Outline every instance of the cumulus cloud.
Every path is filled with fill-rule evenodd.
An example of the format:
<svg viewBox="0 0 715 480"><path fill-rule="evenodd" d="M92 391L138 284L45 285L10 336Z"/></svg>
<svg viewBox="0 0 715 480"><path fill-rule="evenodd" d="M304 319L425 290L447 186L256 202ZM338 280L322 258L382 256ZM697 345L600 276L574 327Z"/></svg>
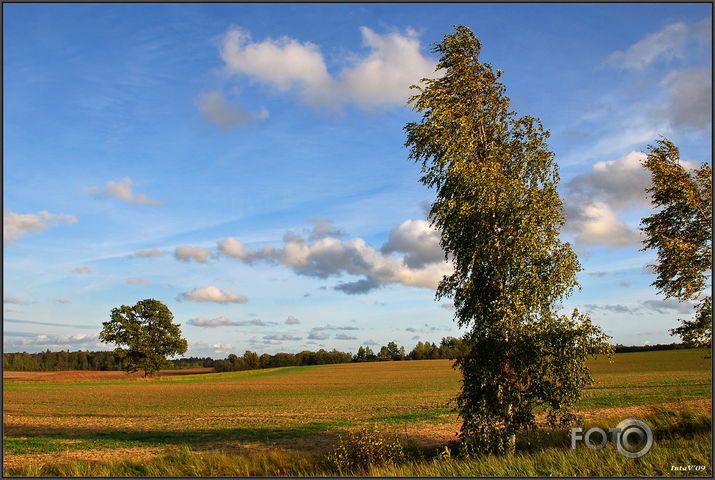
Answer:
<svg viewBox="0 0 715 480"><path fill-rule="evenodd" d="M228 237L228 238L217 241L218 253L225 256L238 259L246 263L251 264L258 260L274 258L275 254L273 247L265 247L260 250L246 250L244 243L238 240L234 237Z"/></svg>
<svg viewBox="0 0 715 480"><path fill-rule="evenodd" d="M244 110L236 105L229 104L221 92L215 91L208 91L200 94L196 101L197 107L207 120L224 129L229 129L235 126L244 126L249 124L256 120L266 119L269 115L268 111L264 108L259 113L254 113Z"/></svg>
<svg viewBox="0 0 715 480"><path fill-rule="evenodd" d="M144 286L148 285L149 281L147 278L143 277L130 277L126 279L127 284L140 285Z"/></svg>
<svg viewBox="0 0 715 480"><path fill-rule="evenodd" d="M590 170L573 178L565 184L568 199L572 202L584 203L598 201L606 203L613 208L620 210L632 208L641 208L649 206L649 199L645 190L651 186L650 173L642 164L646 157L646 153L633 151L615 160L598 162L593 165Z"/></svg>
<svg viewBox="0 0 715 480"><path fill-rule="evenodd" d="M300 324L300 320L297 318L292 316L288 316L284 323L289 325Z"/></svg>
<svg viewBox="0 0 715 480"><path fill-rule="evenodd" d="M693 312L693 303L686 301L681 302L672 298L671 299L661 300L650 300L643 302L643 305L650 310L660 313L668 313L672 311L685 314Z"/></svg>
<svg viewBox="0 0 715 480"><path fill-rule="evenodd" d="M339 333L341 334L336 334L334 338L338 340L355 340L358 338L347 334Z"/></svg>
<svg viewBox="0 0 715 480"><path fill-rule="evenodd" d="M58 336L38 335L33 337L21 338L13 342L16 345L23 346L27 345L51 347L60 347L69 346L76 347L91 344L96 344L98 340L98 335L82 334L78 334L76 335L62 335Z"/></svg>
<svg viewBox="0 0 715 480"><path fill-rule="evenodd" d="M276 345L283 341L294 341L301 340L302 338L287 334L275 334L273 335L268 335L263 337L264 340L270 341L277 342Z"/></svg>
<svg viewBox="0 0 715 480"><path fill-rule="evenodd" d="M221 326L239 326L246 325L246 322L233 321L224 316L222 316L215 318L211 319L207 319L202 317L193 318L188 321L188 324L201 327L214 328Z"/></svg>
<svg viewBox="0 0 715 480"><path fill-rule="evenodd" d="M341 103L351 102L362 108L369 109L388 104L404 105L409 93L410 85L418 83L422 77L434 76L436 63L422 54L417 32L408 29L405 33L394 32L381 35L366 27L361 27L363 45L369 49L369 53L361 58L354 54L355 62L334 75L329 72L323 55L317 45L287 37L254 42L247 31L237 27L232 27L224 34L219 51L228 72L246 76L281 92L296 91L303 102L315 106L339 107Z"/></svg>
<svg viewBox="0 0 715 480"><path fill-rule="evenodd" d="M568 221L564 230L575 234L575 239L578 244L586 246L599 245L605 245L612 249L633 246L639 246L643 240L639 230L630 227L618 217L616 212L608 205L602 202L593 202L577 209L567 205L566 210Z"/></svg>
<svg viewBox="0 0 715 480"><path fill-rule="evenodd" d="M379 344L375 341L371 339L370 339L363 341L362 345L370 346L371 345L377 345Z"/></svg>
<svg viewBox="0 0 715 480"><path fill-rule="evenodd" d="M309 333L307 338L310 339L317 340L321 340L328 339L329 335L325 333L322 329L312 329Z"/></svg>
<svg viewBox="0 0 715 480"><path fill-rule="evenodd" d="M176 247L174 254L175 258L182 261L188 262L192 259L200 263L205 263L211 254L211 251L198 247L193 247L185 245Z"/></svg>
<svg viewBox="0 0 715 480"><path fill-rule="evenodd" d="M137 257L150 258L154 258L163 255L165 252L162 250L157 248L153 248L151 249L139 250L135 251L134 255Z"/></svg>
<svg viewBox="0 0 715 480"><path fill-rule="evenodd" d="M212 285L199 287L187 292L182 293L176 298L179 300L202 302L211 302L224 304L227 303L247 303L248 299L247 297L237 294L226 289L222 289Z"/></svg>
<svg viewBox="0 0 715 480"><path fill-rule="evenodd" d="M313 330L339 330L350 331L359 330L359 328L358 327L350 326L341 326L337 325L327 324L326 326L313 328Z"/></svg>
<svg viewBox="0 0 715 480"><path fill-rule="evenodd" d="M440 257L430 264L424 254L430 250L417 248L424 243L424 238L410 243L406 240L401 248L410 248L408 255L412 255L411 264L420 266L410 266L404 258L396 258L391 254L380 252L360 238L345 240L327 236L311 242L297 235L288 233L284 235L282 248L265 247L260 250L249 250L239 241L232 237L218 241L218 249L220 254L238 259L249 264L261 259L287 266L297 274L320 278L337 277L348 274L364 278L358 280L339 284L335 289L350 294L363 294L387 284L394 283L410 286L434 289L443 276L452 273L452 266ZM414 229L420 236L423 232L419 229ZM399 231L402 236L406 236L406 231Z"/></svg>
<svg viewBox="0 0 715 480"><path fill-rule="evenodd" d="M137 193L133 192L133 180L129 177L125 177L118 181L108 181L104 187L89 187L90 194L96 198L114 197L136 205L151 205L156 206L162 204L157 200L153 199L144 194Z"/></svg>
<svg viewBox="0 0 715 480"><path fill-rule="evenodd" d="M429 222L424 220L412 220L408 219L403 222L397 227L390 231L388 235L388 240L381 248L382 253L400 252L405 254L404 259L406 265L411 268L423 268L426 264L439 262L444 260L444 253L439 244L440 238L440 232L431 226Z"/></svg>
<svg viewBox="0 0 715 480"><path fill-rule="evenodd" d="M674 71L669 74L661 81L661 85L667 88L670 98L665 110L672 128L678 130L703 129L712 125L712 69L708 67L687 69Z"/></svg>
<svg viewBox="0 0 715 480"><path fill-rule="evenodd" d="M70 300L65 297L62 297L55 299L55 302L61 304L70 304L71 302Z"/></svg>
<svg viewBox="0 0 715 480"><path fill-rule="evenodd" d="M36 303L36 302L25 300L20 299L16 297L8 296L3 296L3 303L6 304L27 304Z"/></svg>
<svg viewBox="0 0 715 480"><path fill-rule="evenodd" d="M73 269L74 274L75 273L81 273L79 274L85 273L90 274L95 272L95 271L94 267L90 266L78 266Z"/></svg>
<svg viewBox="0 0 715 480"><path fill-rule="evenodd" d="M332 220L314 217L311 217L306 220L314 225L308 234L308 240L313 241L328 237L340 238L345 236L345 232L341 229L334 226Z"/></svg>
<svg viewBox="0 0 715 480"><path fill-rule="evenodd" d="M564 231L575 234L577 244L586 245L604 245L614 248L640 245L642 238L638 229L629 227L618 215L618 211L622 211L649 207L649 198L645 191L650 185L650 173L641 165L646 154L634 151L616 160L598 162L588 171L575 177L565 184L566 193L564 197L564 203L567 220Z"/></svg>
<svg viewBox="0 0 715 480"><path fill-rule="evenodd" d="M625 70L642 70L658 62L671 62L677 59L683 59L689 48L696 44L711 45L712 39L712 18L709 17L698 22L691 23L677 22L667 25L660 30L644 37L623 51L616 51L609 56L606 62L609 66Z"/></svg>
<svg viewBox="0 0 715 480"><path fill-rule="evenodd" d="M608 311L614 313L637 313L640 309L637 307L630 307L625 305L617 304L587 304L583 307L588 311Z"/></svg>
<svg viewBox="0 0 715 480"><path fill-rule="evenodd" d="M657 32L651 33L632 45L624 51L617 51L611 54L606 61L608 65L615 68L641 70L660 60L669 61L678 58L682 58L688 41L689 33L688 25L683 22L677 22L666 26Z"/></svg>
<svg viewBox="0 0 715 480"><path fill-rule="evenodd" d="M7 210L3 210L3 239L4 243L12 243L18 238L24 235L28 232L39 232L47 228L61 223L68 224L74 224L78 222L77 218L71 215L63 214L52 214L46 211L41 211L36 214L19 214L13 213Z"/></svg>

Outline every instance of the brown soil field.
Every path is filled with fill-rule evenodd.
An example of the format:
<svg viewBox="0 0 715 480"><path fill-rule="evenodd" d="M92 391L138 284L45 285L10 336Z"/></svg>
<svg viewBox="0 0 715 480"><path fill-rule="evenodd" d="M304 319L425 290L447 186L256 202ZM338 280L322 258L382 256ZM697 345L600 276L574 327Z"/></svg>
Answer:
<svg viewBox="0 0 715 480"><path fill-rule="evenodd" d="M3 381L70 381L122 379L135 378L144 379L143 374L139 372L129 374L123 371L92 371L73 370L69 371L35 372L11 371L3 371ZM178 376L185 375L209 373L213 372L213 368L194 368L192 369L168 370L161 370L158 376Z"/></svg>

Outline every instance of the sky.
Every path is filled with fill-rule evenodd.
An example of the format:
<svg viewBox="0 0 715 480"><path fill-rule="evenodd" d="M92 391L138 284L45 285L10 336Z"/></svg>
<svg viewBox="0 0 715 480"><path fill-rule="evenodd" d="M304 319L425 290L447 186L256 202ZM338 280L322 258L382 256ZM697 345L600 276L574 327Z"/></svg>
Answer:
<svg viewBox="0 0 715 480"><path fill-rule="evenodd" d="M667 331L692 314L692 304L666 300L652 287L654 252L641 251L640 219L652 212L646 192L650 177L641 165L646 149L663 134L679 146L685 165L712 164L712 10L709 4L321 4L306 5L214 4L3 4L3 322L5 351L109 349L96 337L113 308L153 297L168 305L190 346L186 355L222 358L231 353L333 349L355 352L361 344L376 348L393 340L409 349L417 342L460 335L449 299L435 300L435 286L449 270L425 213L435 193L419 183L420 167L408 159L403 126L420 117L406 105L410 85L437 75L432 47L458 24L469 26L483 44L480 60L500 69L514 111L542 118L558 163L567 222L561 235L579 253L581 289L563 302L562 311L583 310L618 343L636 345L677 341Z"/></svg>

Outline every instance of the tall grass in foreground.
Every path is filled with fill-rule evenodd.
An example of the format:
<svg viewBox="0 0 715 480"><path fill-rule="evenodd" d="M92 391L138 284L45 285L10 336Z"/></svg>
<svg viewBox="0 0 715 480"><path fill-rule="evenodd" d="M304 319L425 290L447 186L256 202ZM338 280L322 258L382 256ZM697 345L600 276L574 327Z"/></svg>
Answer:
<svg viewBox="0 0 715 480"><path fill-rule="evenodd" d="M16 469L4 469L4 476L334 476L338 475L371 476L668 476L712 476L712 440L710 412L685 408L673 409L658 407L643 419L653 428L655 441L651 450L639 459L624 458L611 443L598 452L581 446L575 450L570 449L570 438L566 430L536 432L521 439L519 446L520 452L510 457L488 455L469 458L456 458L449 451L419 450L412 446L398 448L389 441L383 442L375 430L365 429L342 439L333 452L326 455L304 452L269 450L239 455L216 452L194 452L186 446L166 455L146 460L126 460L103 463L84 461L31 465ZM597 426L607 428L616 424L616 418L583 427Z"/></svg>

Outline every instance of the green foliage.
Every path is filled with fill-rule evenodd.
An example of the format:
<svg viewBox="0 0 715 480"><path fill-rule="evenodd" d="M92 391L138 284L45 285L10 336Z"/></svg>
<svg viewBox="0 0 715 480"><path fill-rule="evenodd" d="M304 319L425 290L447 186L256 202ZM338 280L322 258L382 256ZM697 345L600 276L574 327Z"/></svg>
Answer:
<svg viewBox="0 0 715 480"><path fill-rule="evenodd" d="M656 249L658 261L653 267L658 278L652 284L668 298L676 298L681 301L701 298L693 320L681 320L682 325L670 332L680 336L685 342L699 346L710 346L712 342L712 296L701 297L704 291L709 290L708 280L711 276L712 262L712 169L708 164L703 165L689 173L681 164L678 148L665 137L650 146L644 165L651 173L652 187L647 190L651 195L652 204L659 211L641 221L646 238L643 249Z"/></svg>
<svg viewBox="0 0 715 480"><path fill-rule="evenodd" d="M356 431L348 433L347 437L340 437L337 446L326 455L326 462L329 468L335 470L340 474L348 474L374 466L401 463L406 457L403 448L397 437L389 438L378 431L377 426L363 427Z"/></svg>
<svg viewBox="0 0 715 480"><path fill-rule="evenodd" d="M687 343L699 346L712 346L712 296L702 297L703 292L710 289L707 283L712 273L712 169L706 163L689 173L680 163L680 151L669 139L663 138L648 147L649 152L643 164L651 173L652 186L647 190L651 195L652 205L659 210L652 215L643 219L642 224L646 237L644 250L652 249L657 252L658 262L652 266L658 278L652 284L667 298L676 298L681 301L699 299L694 319L681 321L681 326L672 330L671 334L678 335Z"/></svg>
<svg viewBox="0 0 715 480"><path fill-rule="evenodd" d="M178 325L172 322L173 316L170 310L160 301L153 299L145 299L132 306L123 305L118 308L114 308L111 313L111 320L103 323L103 329L100 333L99 337L102 342L117 344L115 351L122 359L124 369L129 372L143 370L145 376L151 375L162 367L168 364L166 357L185 353L189 347L187 341L181 337L181 331Z"/></svg>
<svg viewBox="0 0 715 480"><path fill-rule="evenodd" d="M441 231L441 245L455 272L440 282L436 297L453 297L458 325L471 328L465 338L471 352L456 361L465 378L457 401L464 421L460 437L481 451L512 452L516 432L534 427L532 409L539 404L547 409L550 420L568 419L567 411L590 379L584 365L587 355L608 351L607 337L584 316L575 311L570 319L556 316L554 304L568 295L577 284L576 274L581 267L569 244L560 242L559 232L565 221L562 204L556 188L559 178L553 156L546 143L549 134L538 119L529 116L519 117L511 111L504 87L499 81L501 72L479 61L480 43L468 27L459 26L434 47L443 76L436 79L423 79L424 87L414 86L419 92L408 101L422 116L421 122L405 125L410 158L422 164L422 183L435 190L437 195L428 216Z"/></svg>

